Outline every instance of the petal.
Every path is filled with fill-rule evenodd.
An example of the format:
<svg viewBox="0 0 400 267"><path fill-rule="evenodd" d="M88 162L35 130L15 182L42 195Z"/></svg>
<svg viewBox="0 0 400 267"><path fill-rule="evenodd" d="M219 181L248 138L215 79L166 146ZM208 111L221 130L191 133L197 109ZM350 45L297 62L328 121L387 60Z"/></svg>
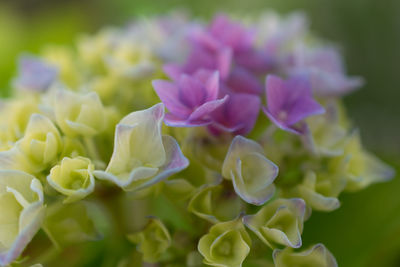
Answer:
<svg viewBox="0 0 400 267"><path fill-rule="evenodd" d="M289 114L285 123L289 125L292 125L302 120L307 117L314 115L322 114L326 111L325 110L320 104L311 98L305 98L296 102L291 108L289 112Z"/></svg>
<svg viewBox="0 0 400 267"><path fill-rule="evenodd" d="M165 116L165 124L172 127L193 127L204 126L210 124L210 120L193 121L189 121L186 119L182 119L177 117L170 113L167 113Z"/></svg>
<svg viewBox="0 0 400 267"><path fill-rule="evenodd" d="M134 189L139 190L152 185L159 182L180 171L186 168L189 164L188 159L183 155L181 150L178 144L175 139L169 136L165 135L162 138L165 151L166 155L166 161L163 166L161 166L157 174L149 180L141 184Z"/></svg>
<svg viewBox="0 0 400 267"><path fill-rule="evenodd" d="M165 151L162 142L161 127L164 116L164 108L163 104L159 103L148 109L139 111L132 112L121 120L119 124L133 126L131 130L129 151L130 157L139 160L144 164L150 164L155 167L160 166L165 162ZM113 151L117 154L118 154L118 151ZM115 138L119 138L117 134Z"/></svg>
<svg viewBox="0 0 400 267"><path fill-rule="evenodd" d="M206 91L205 84L201 81L194 77L189 76L185 74L183 74L180 78L178 83L179 89L179 94L178 96L180 101L189 108L193 108L205 102L207 97L207 93Z"/></svg>
<svg viewBox="0 0 400 267"><path fill-rule="evenodd" d="M0 265L8 265L18 257L39 229L42 223L44 217L43 194L43 189L39 180L28 174L20 171L10 170L5 171L0 171L0 193L3 197L7 194L12 194L14 197L14 201L17 200L22 210L19 214L19 218L14 217L14 223L17 223L18 232L14 232L13 236L7 237L12 239L12 244L7 244L7 247L3 247L0 253ZM0 223L3 228L5 222L3 221L5 218L0 216ZM4 197L0 198L4 202Z"/></svg>
<svg viewBox="0 0 400 267"><path fill-rule="evenodd" d="M222 79L226 79L228 76L229 75L232 63L232 50L228 48L226 48L218 52L216 59L217 60L216 65L217 63L217 68L219 71Z"/></svg>
<svg viewBox="0 0 400 267"><path fill-rule="evenodd" d="M274 262L276 267L282 267L299 265L304 266L332 267L336 267L338 266L336 261L332 254L331 254L323 244L318 244L305 251L299 252L294 252L290 249L278 250L274 250L273 255Z"/></svg>
<svg viewBox="0 0 400 267"><path fill-rule="evenodd" d="M174 83L162 80L153 80L152 83L154 89L161 100L168 110L176 116L183 118L187 117L190 113L190 109L180 101L179 95L179 91L178 87Z"/></svg>
<svg viewBox="0 0 400 267"><path fill-rule="evenodd" d="M244 201L254 205L262 205L272 197L275 192L275 186L272 184L278 173L278 167L263 156L259 154L250 154L242 157L243 161L238 159L236 173L231 170L231 177L235 191Z"/></svg>
<svg viewBox="0 0 400 267"><path fill-rule="evenodd" d="M183 72L182 68L172 63L168 64L165 64L163 67L164 72L166 73L168 77L174 81L178 81L180 77L183 73Z"/></svg>
<svg viewBox="0 0 400 267"><path fill-rule="evenodd" d="M211 74L205 83L205 87L207 94L206 102L207 101L209 101L217 99L219 92L219 73L216 71Z"/></svg>
<svg viewBox="0 0 400 267"><path fill-rule="evenodd" d="M212 101L207 102L203 104L199 107L194 110L192 114L191 113L187 121L206 120L211 120L210 116L212 112L226 102L228 98L228 95L227 95L221 99L219 99Z"/></svg>
<svg viewBox="0 0 400 267"><path fill-rule="evenodd" d="M226 156L222 169L222 175L226 178L232 180L235 191L242 199L251 204L260 205L266 202L270 198L271 198L275 190L273 183L278 173L278 167L273 163L263 156L263 149L258 143L240 136L236 136L233 140Z"/></svg>
<svg viewBox="0 0 400 267"><path fill-rule="evenodd" d="M246 134L250 132L253 128L258 116L260 108L261 102L258 96L253 95L249 94L242 94L237 93L233 94L230 94L228 99L225 104L220 107L213 112L212 117L214 121L213 126L224 131L232 132L236 134Z"/></svg>
<svg viewBox="0 0 400 267"><path fill-rule="evenodd" d="M252 153L258 153L263 154L263 148L256 142L250 139L248 139L239 135L234 137L225 158L222 169L222 174L225 178L230 179L231 177L231 170L235 170L236 168L237 159L240 159L241 156Z"/></svg>
<svg viewBox="0 0 400 267"><path fill-rule="evenodd" d="M268 75L266 79L266 91L267 105L269 112L275 116L281 111L287 98L289 93L286 89L284 85L284 81L280 78L278 76L272 75Z"/></svg>

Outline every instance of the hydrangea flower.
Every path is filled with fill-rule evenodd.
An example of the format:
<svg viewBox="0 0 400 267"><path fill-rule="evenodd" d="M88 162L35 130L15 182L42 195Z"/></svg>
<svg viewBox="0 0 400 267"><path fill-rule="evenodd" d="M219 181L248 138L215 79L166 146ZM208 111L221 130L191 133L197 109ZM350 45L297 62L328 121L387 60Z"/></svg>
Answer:
<svg viewBox="0 0 400 267"><path fill-rule="evenodd" d="M157 262L163 253L170 247L171 243L171 237L168 230L160 220L156 218L149 218L149 221L142 231L132 234L128 235L128 239L133 243L138 244L138 251L143 252L143 257L146 262Z"/></svg>
<svg viewBox="0 0 400 267"><path fill-rule="evenodd" d="M331 254L323 244L318 244L305 251L299 252L293 252L291 249L287 248L283 250L275 250L273 254L274 262L276 267L288 267L296 265L310 266L329 267L336 267L338 266L336 261L332 254Z"/></svg>
<svg viewBox="0 0 400 267"><path fill-rule="evenodd" d="M296 126L297 123L310 116L324 113L324 108L312 98L311 87L306 76L295 76L286 81L274 75L269 75L266 80L266 85L267 107L263 109L265 113L275 125L282 129L299 135L304 130Z"/></svg>
<svg viewBox="0 0 400 267"><path fill-rule="evenodd" d="M243 200L251 204L258 205L262 205L273 196L275 189L273 182L278 174L278 167L264 156L263 148L258 143L240 136L236 136L233 140L225 159L222 169L222 175L226 178L232 180L235 191Z"/></svg>
<svg viewBox="0 0 400 267"><path fill-rule="evenodd" d="M220 106L227 100L227 96L218 99L219 87L219 76L218 72L210 73L206 71L200 71L191 76L182 74L177 82L171 82L160 80L153 81L153 86L157 94L171 113L166 114L165 121L169 126L203 126L211 123L211 113Z"/></svg>
<svg viewBox="0 0 400 267"><path fill-rule="evenodd" d="M11 169L20 170L35 174L46 168L57 159L57 156L61 153L63 146L61 137L59 131L51 121L46 117L36 113L31 115L30 119L28 123L23 137L19 140L8 150L0 152L0 169Z"/></svg>
<svg viewBox="0 0 400 267"><path fill-rule="evenodd" d="M12 170L0 170L0 203L2 210L0 217L0 223L1 227L0 236L0 265L7 266L13 262L20 255L39 229L44 218L45 206L43 205L44 199L42 186L39 180L28 174L20 171Z"/></svg>
<svg viewBox="0 0 400 267"><path fill-rule="evenodd" d="M208 234L207 234L200 239L198 246L199 251L204 257L204 263L211 266L232 267L240 267L250 251L251 240L242 223L241 222L240 218L231 221L218 223L211 227Z"/></svg>
<svg viewBox="0 0 400 267"><path fill-rule="evenodd" d="M39 58L29 55L25 55L20 58L19 63L19 75L14 81L14 86L20 90L24 90L39 93L47 90L56 80L58 76L58 69L53 65L46 62Z"/></svg>
<svg viewBox="0 0 400 267"><path fill-rule="evenodd" d="M111 181L126 190L138 190L150 186L187 167L189 163L182 153L177 143L172 137L161 134L161 126L164 116L164 106L160 103L148 109L141 111L133 112L122 119L116 127L115 136L114 149L113 154L105 171L94 171L94 174L97 178Z"/></svg>
<svg viewBox="0 0 400 267"><path fill-rule="evenodd" d="M105 110L98 95L94 91L86 94L80 94L64 89L60 89L55 92L53 104L54 111L56 122L64 133L73 137L77 135L88 136L92 136L97 134L104 130L106 124L105 117Z"/></svg>
<svg viewBox="0 0 400 267"><path fill-rule="evenodd" d="M225 104L217 108L211 115L212 119L212 123L208 127L208 128L212 134L217 135L221 134L225 132L229 132L235 134L245 135L249 133L253 128L256 122L260 109L261 105L261 101L259 97L251 94L237 93L233 93L235 94L230 94Z"/></svg>
<svg viewBox="0 0 400 267"><path fill-rule="evenodd" d="M315 93L321 96L343 95L360 87L363 85L363 79L359 77L349 77L345 74L345 70L343 64L342 59L336 49L332 47L306 47L303 45L299 45L292 56L293 64L289 69L289 73L296 74L309 75L311 83L312 89Z"/></svg>
<svg viewBox="0 0 400 267"><path fill-rule="evenodd" d="M64 157L59 165L54 166L50 171L50 174L47 178L48 183L56 190L61 193L67 196L63 203L68 203L72 202L77 201L85 197L92 192L93 192L95 184L93 173L94 169L94 166L88 158L80 157L72 158Z"/></svg>
<svg viewBox="0 0 400 267"><path fill-rule="evenodd" d="M243 218L244 224L258 236L264 243L273 248L278 244L294 248L299 248L302 244L301 236L303 229L303 224L305 213L305 208L306 208L304 200L300 199L277 199L272 202L267 204L254 215L248 215Z"/></svg>

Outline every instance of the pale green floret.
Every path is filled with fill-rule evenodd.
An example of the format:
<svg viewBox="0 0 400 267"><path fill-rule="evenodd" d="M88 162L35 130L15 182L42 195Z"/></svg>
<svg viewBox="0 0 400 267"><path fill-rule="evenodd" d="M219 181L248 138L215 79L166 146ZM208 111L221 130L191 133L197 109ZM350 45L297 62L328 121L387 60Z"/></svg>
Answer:
<svg viewBox="0 0 400 267"><path fill-rule="evenodd" d="M264 156L264 152L261 146L253 140L247 139L241 136L236 136L233 140L224 161L222 168L222 175L227 179L231 179L236 192L243 200L251 204L257 205L261 205L263 204L272 197L275 191L275 187L273 183L278 174L278 167Z"/></svg>
<svg viewBox="0 0 400 267"><path fill-rule="evenodd" d="M274 249L277 245L281 245L298 248L302 245L301 236L303 229L303 225L305 210L305 202L301 199L277 199L270 203L268 203L254 215L245 216L243 219L244 224L251 230L266 244Z"/></svg>
<svg viewBox="0 0 400 267"><path fill-rule="evenodd" d="M128 239L133 243L138 244L137 250L143 254L143 258L145 262L151 262L149 263L157 262L171 245L171 237L168 230L160 220L156 218L150 218L148 223L143 230L137 233L132 234L128 235Z"/></svg>
<svg viewBox="0 0 400 267"><path fill-rule="evenodd" d="M58 159L58 157L62 150L62 140L59 132L52 122L45 116L38 114L32 114L26 128L24 136L18 141L8 150L0 152L0 169L6 170L8 169L21 170L32 174L36 174L47 168Z"/></svg>
<svg viewBox="0 0 400 267"><path fill-rule="evenodd" d="M215 200L215 195L223 188L220 186L203 186L194 194L190 201L188 205L188 211L193 213L199 217L214 223L218 222L215 212L215 203L213 203Z"/></svg>
<svg viewBox="0 0 400 267"><path fill-rule="evenodd" d="M55 166L51 169L50 174L47 178L47 180L52 187L59 192L67 197L64 201L64 203L68 203L76 201L82 199L92 192L93 192L95 186L94 175L93 177L94 166L88 158L81 157L71 158L66 157L62 159L60 164Z"/></svg>
<svg viewBox="0 0 400 267"><path fill-rule="evenodd" d="M9 264L17 258L23 251L25 247L31 240L41 226L44 217L43 190L41 183L34 177L24 172L11 170L0 171L0 205L2 209L0 215L0 265L4 266Z"/></svg>
<svg viewBox="0 0 400 267"><path fill-rule="evenodd" d="M42 115L37 114L33 114L30 119L24 136L17 144L18 148L23 152L26 157L28 157L32 164L39 165L45 167L50 163L55 161L58 155L62 149L62 142L61 137L59 132L52 122L46 117Z"/></svg>
<svg viewBox="0 0 400 267"><path fill-rule="evenodd" d="M346 180L344 179L343 172L325 174L308 171L305 175L303 180L301 184L297 185L292 191L295 195L300 197L304 199L309 206L313 209L320 211L332 211L340 207L340 202L338 198L339 194L342 192L346 185ZM338 165L338 170L340 169Z"/></svg>
<svg viewBox="0 0 400 267"><path fill-rule="evenodd" d="M337 263L335 259L329 250L322 244L318 244L305 251L299 252L294 252L291 248L287 248L283 250L275 250L273 253L274 262L276 267L330 267L337 267Z"/></svg>
<svg viewBox="0 0 400 267"><path fill-rule="evenodd" d="M358 132L355 132L349 137L344 150L343 156L338 158L333 164L346 164L345 175L347 182L345 190L351 191L355 191L363 189L373 183L386 181L394 177L394 170L389 166L373 155L363 149Z"/></svg>
<svg viewBox="0 0 400 267"><path fill-rule="evenodd" d="M81 136L90 137L100 133L104 130L106 123L105 109L103 106L99 97L94 91L86 94L80 94L64 89L59 89L54 93L53 107L57 124L66 135L73 137L80 135Z"/></svg>
<svg viewBox="0 0 400 267"><path fill-rule="evenodd" d="M211 227L208 234L204 235L200 240L198 244L198 250L203 255L205 264L213 266L226 267L240 267L250 251L251 240L242 223L240 218L234 219L236 220L226 222L218 223Z"/></svg>
<svg viewBox="0 0 400 267"><path fill-rule="evenodd" d="M95 171L94 173L97 178L112 181L125 190L129 191L138 190L150 186L187 167L188 161L182 154L178 145L172 137L161 134L161 126L164 115L164 106L160 103L150 108L145 110L133 112L122 119L116 127L113 153L109 163L105 171Z"/></svg>

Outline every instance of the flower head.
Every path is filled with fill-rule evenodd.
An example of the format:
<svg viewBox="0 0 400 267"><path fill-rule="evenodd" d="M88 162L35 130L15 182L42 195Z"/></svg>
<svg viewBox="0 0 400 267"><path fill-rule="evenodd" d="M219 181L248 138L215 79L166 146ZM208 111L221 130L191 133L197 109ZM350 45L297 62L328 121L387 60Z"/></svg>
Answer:
<svg viewBox="0 0 400 267"><path fill-rule="evenodd" d="M304 76L295 76L286 81L274 75L269 75L266 80L266 85L267 107L263 109L266 114L272 121L275 125L284 130L298 134L302 133L302 129L297 128L295 124L310 116L324 113L324 108L312 98L311 87L308 79Z"/></svg>

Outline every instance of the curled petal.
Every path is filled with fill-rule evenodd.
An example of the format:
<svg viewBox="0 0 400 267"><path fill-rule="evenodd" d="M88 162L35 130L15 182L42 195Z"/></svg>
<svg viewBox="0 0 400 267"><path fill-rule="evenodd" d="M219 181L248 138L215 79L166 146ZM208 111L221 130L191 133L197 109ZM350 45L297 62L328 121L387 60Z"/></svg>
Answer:
<svg viewBox="0 0 400 267"><path fill-rule="evenodd" d="M5 171L0 171L0 203L3 209L0 218L1 234L0 242L1 246L0 251L0 265L8 265L20 255L39 229L41 226L44 216L43 193L43 189L39 180L28 174L20 171L10 170Z"/></svg>
<svg viewBox="0 0 400 267"><path fill-rule="evenodd" d="M76 201L82 199L91 193L94 189L95 183L93 174L94 166L89 159L82 157L77 157L72 159L65 157L61 162L61 164L55 166L51 169L50 174L47 178L48 183L56 190L61 193L67 196L63 203L68 203Z"/></svg>
<svg viewBox="0 0 400 267"><path fill-rule="evenodd" d="M346 184L346 181L340 177L332 175L322 180L318 180L317 175L313 172L308 172L305 177L303 183L299 185L295 189L298 195L304 199L308 205L314 209L320 211L332 211L340 207L340 202L337 198L339 194L344 188Z"/></svg>
<svg viewBox="0 0 400 267"><path fill-rule="evenodd" d="M250 251L251 240L242 223L239 217L237 219L230 221L219 223L211 227L209 233L203 236L198 243L198 249L204 258L204 263L212 266L231 267L240 267Z"/></svg>
<svg viewBox="0 0 400 267"><path fill-rule="evenodd" d="M301 252L293 252L291 248L287 248L283 250L274 250L273 255L274 262L276 267L286 267L300 265L300 266L321 267L338 267L337 263L334 257L328 249L322 244L317 244L309 249Z"/></svg>
<svg viewBox="0 0 400 267"><path fill-rule="evenodd" d="M267 204L259 211L254 215L245 216L243 219L244 224L258 236L264 243L273 248L278 244L295 248L299 248L302 244L301 235L303 228L303 224L305 212L305 202L301 199L279 199Z"/></svg>
<svg viewBox="0 0 400 267"><path fill-rule="evenodd" d="M97 178L112 181L125 190L139 190L154 184L183 169L188 166L188 161L183 155L176 141L171 137L161 135L161 125L164 114L164 106L160 103L146 110L134 112L122 119L116 128L114 148L113 154L109 163L105 171L94 171L94 174Z"/></svg>
<svg viewBox="0 0 400 267"><path fill-rule="evenodd" d="M56 121L61 129L66 135L75 136L79 135L86 136L93 136L104 130L106 125L105 114L105 110L98 95L94 91L83 95L64 89L60 89L56 91L53 105Z"/></svg>
<svg viewBox="0 0 400 267"><path fill-rule="evenodd" d="M278 167L264 156L263 149L258 143L240 136L236 136L233 140L226 156L222 169L222 175L228 179L232 179L233 184L236 192L242 199L251 204L257 205L261 205L271 198L275 190L273 183L278 174Z"/></svg>

